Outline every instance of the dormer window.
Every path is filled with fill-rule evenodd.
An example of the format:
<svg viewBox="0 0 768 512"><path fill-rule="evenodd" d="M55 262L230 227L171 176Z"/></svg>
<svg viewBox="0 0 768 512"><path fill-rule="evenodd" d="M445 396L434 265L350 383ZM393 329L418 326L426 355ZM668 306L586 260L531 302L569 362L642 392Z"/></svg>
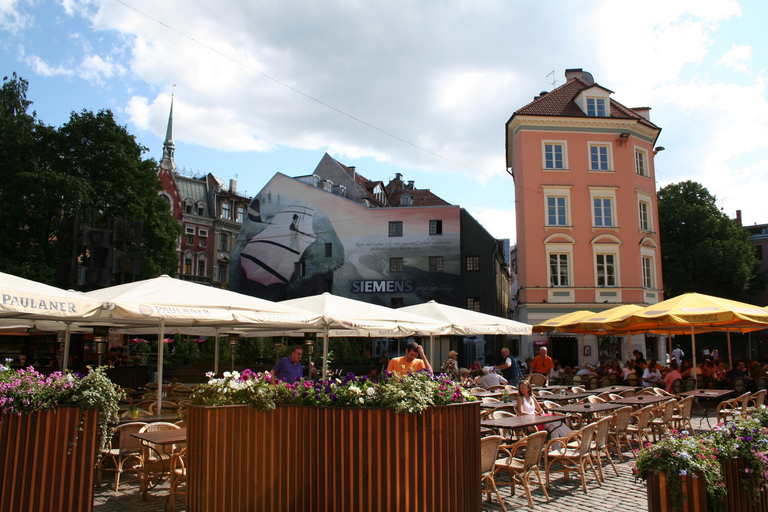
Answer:
<svg viewBox="0 0 768 512"><path fill-rule="evenodd" d="M400 206L411 206L413 203L413 197L409 195L402 195L400 199Z"/></svg>
<svg viewBox="0 0 768 512"><path fill-rule="evenodd" d="M606 117L606 100L603 98L587 98L587 116L592 117Z"/></svg>

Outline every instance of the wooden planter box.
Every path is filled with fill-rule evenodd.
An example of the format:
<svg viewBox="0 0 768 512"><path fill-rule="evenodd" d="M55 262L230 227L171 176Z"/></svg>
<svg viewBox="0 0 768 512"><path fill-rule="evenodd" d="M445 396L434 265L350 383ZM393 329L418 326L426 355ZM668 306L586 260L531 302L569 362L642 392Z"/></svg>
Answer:
<svg viewBox="0 0 768 512"><path fill-rule="evenodd" d="M190 406L187 411L187 510L191 512L264 511L328 512L351 511L445 511L478 512L482 510L480 478L480 417L479 402L430 408L422 414L396 413L390 409L280 406L276 410L263 412L243 406L206 407Z"/></svg>
<svg viewBox="0 0 768 512"><path fill-rule="evenodd" d="M94 469L97 454L98 412L94 410L86 411L83 431L75 431L79 421L80 408L75 407L60 407L55 409L26 415L5 414L0 417L0 512L36 511L41 512L58 512L93 511ZM78 438L71 454L66 454L76 433Z"/></svg>
<svg viewBox="0 0 768 512"><path fill-rule="evenodd" d="M768 494L765 489L760 492L759 498L755 501L751 494L749 494L741 480L741 476L744 472L744 465L741 459L738 458L727 461L723 468L723 476L728 492L724 500L724 507L726 512L768 512Z"/></svg>
<svg viewBox="0 0 768 512"><path fill-rule="evenodd" d="M682 485L683 500L676 512L707 512L706 484L703 477L695 478L684 475ZM646 480L647 485L648 507L648 512L666 512L674 510L672 497L668 488L665 473L651 473Z"/></svg>

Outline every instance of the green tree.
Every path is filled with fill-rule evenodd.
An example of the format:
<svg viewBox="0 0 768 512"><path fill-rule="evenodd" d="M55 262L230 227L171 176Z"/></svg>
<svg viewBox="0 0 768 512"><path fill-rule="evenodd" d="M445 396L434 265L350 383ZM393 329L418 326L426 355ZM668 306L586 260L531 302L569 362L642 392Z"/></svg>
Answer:
<svg viewBox="0 0 768 512"><path fill-rule="evenodd" d="M125 249L141 252L141 278L155 277L163 272L174 276L178 266L176 242L182 228L172 216L167 205L158 194L162 184L155 173L156 161L141 158L147 149L136 142L135 138L125 127L118 124L110 110L73 112L68 122L56 129L38 121L35 113L27 113L31 103L26 97L28 83L14 74L12 78L5 77L0 95L0 157L4 163L0 194L2 213L0 217L0 270L49 283L53 282L58 261L69 258L69 248L54 243L60 236L58 232L60 220L73 218L77 209L88 222L95 211L97 227L106 228L110 218L126 216L127 220L144 222L142 246Z"/></svg>
<svg viewBox="0 0 768 512"><path fill-rule="evenodd" d="M666 296L673 297L688 292L696 292L738 300L748 300L750 291L763 277L756 274L759 264L748 238L748 233L716 207L716 199L704 186L691 180L663 187L658 194L658 205L664 287Z"/></svg>

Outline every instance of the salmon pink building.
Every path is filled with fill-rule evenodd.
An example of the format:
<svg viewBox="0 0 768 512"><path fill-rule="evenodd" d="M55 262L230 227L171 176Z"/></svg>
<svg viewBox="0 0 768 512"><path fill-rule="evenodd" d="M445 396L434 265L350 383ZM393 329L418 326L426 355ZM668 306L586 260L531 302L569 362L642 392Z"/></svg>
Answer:
<svg viewBox="0 0 768 512"><path fill-rule="evenodd" d="M591 74L578 69L565 70L566 83L550 92L542 92L529 104L516 111L506 124L506 151L507 167L515 182L517 227L516 268L518 279L517 316L520 321L536 324L559 315L578 310L602 311L622 304L649 305L663 300L654 162L655 155L664 148L655 146L661 130L651 121L648 107L629 109L612 98L614 92L594 82ZM541 346L550 346L550 354L570 365L615 358L627 360L629 348L656 355L659 339L633 335L630 345L617 337L586 337L583 350L576 335L533 335L528 346L521 347L521 356Z"/></svg>

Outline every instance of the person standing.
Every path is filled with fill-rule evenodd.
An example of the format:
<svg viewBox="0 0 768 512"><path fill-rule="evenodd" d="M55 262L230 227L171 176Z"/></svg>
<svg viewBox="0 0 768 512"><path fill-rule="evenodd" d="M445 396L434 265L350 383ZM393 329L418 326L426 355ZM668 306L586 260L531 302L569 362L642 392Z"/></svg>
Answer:
<svg viewBox="0 0 768 512"><path fill-rule="evenodd" d="M270 372L271 376L275 379L291 384L296 382L301 379L303 372L303 365L299 364L303 353L303 347L296 345L292 347L290 355L279 360Z"/></svg>
<svg viewBox="0 0 768 512"><path fill-rule="evenodd" d="M412 342L406 346L406 351L405 356L394 358L388 363L387 371L402 376L425 369L432 370L431 366L427 359L422 347L418 343Z"/></svg>
<svg viewBox="0 0 768 512"><path fill-rule="evenodd" d="M680 368L684 354L684 353L681 348L679 344L678 344L674 350L672 351L672 355L675 360L676 360L678 368L679 366Z"/></svg>
<svg viewBox="0 0 768 512"><path fill-rule="evenodd" d="M551 357L547 355L547 347L541 347L539 354L535 357L531 363L531 373L538 373L544 375L547 379L547 386L548 384L548 376L551 369L554 368L554 363Z"/></svg>
<svg viewBox="0 0 768 512"><path fill-rule="evenodd" d="M509 385L518 386L520 376L520 372L516 358L512 355L507 347L501 348L501 355L503 360L503 364L494 367L494 370L501 370L501 374L507 381Z"/></svg>
<svg viewBox="0 0 768 512"><path fill-rule="evenodd" d="M460 380L459 369L457 360L458 356L458 352L451 350L448 354L448 358L444 361L440 371L445 374L454 381L458 382Z"/></svg>

